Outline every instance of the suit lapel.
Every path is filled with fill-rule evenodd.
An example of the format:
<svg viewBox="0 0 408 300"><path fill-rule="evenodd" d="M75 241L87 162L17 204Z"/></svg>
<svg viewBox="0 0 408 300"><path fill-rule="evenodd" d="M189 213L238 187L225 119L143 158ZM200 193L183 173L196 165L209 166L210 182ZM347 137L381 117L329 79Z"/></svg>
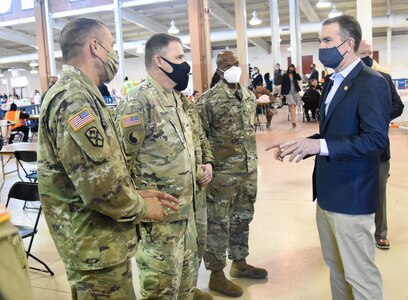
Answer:
<svg viewBox="0 0 408 300"><path fill-rule="evenodd" d="M330 118L333 114L336 108L342 100L352 88L354 78L359 74L363 67L363 63L361 62L354 67L354 68L347 76L342 82L338 88L334 96L329 105L327 113L324 117L322 121L323 126L321 126L321 131L319 132L324 133L325 129ZM322 107L324 108L324 103L322 103Z"/></svg>

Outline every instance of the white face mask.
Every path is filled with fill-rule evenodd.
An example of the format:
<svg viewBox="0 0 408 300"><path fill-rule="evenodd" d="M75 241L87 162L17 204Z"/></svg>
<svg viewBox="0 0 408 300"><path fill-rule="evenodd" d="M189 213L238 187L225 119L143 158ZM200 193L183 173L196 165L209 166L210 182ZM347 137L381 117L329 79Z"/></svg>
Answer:
<svg viewBox="0 0 408 300"><path fill-rule="evenodd" d="M232 67L225 71L223 71L220 69L221 72L223 72L223 78L229 83L234 84L239 82L242 73L242 69L241 68L236 66L232 66Z"/></svg>

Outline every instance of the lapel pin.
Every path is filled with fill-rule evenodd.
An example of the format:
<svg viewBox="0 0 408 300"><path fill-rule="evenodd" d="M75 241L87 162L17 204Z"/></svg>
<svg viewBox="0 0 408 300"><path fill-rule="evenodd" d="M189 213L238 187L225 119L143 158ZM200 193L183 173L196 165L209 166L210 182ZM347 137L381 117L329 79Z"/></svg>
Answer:
<svg viewBox="0 0 408 300"><path fill-rule="evenodd" d="M348 86L346 86L348 85L344 86L344 91L347 91L348 90Z"/></svg>

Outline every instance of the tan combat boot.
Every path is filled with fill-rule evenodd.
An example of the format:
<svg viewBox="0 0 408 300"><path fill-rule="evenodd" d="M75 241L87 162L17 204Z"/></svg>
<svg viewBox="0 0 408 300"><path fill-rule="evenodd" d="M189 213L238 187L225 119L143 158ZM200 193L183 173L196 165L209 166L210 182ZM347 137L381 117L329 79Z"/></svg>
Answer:
<svg viewBox="0 0 408 300"><path fill-rule="evenodd" d="M216 291L227 296L234 297L240 297L243 293L243 291L241 287L233 283L226 278L223 271L212 271L210 278L209 284L209 288L212 290Z"/></svg>
<svg viewBox="0 0 408 300"><path fill-rule="evenodd" d="M209 293L201 291L200 289L196 288L194 291L194 295L193 300L213 300L213 296Z"/></svg>
<svg viewBox="0 0 408 300"><path fill-rule="evenodd" d="M233 277L242 277L254 279L262 279L267 277L268 276L268 272L264 269L260 268L257 268L251 265L247 264L245 259L237 261L233 261L230 272L230 276Z"/></svg>

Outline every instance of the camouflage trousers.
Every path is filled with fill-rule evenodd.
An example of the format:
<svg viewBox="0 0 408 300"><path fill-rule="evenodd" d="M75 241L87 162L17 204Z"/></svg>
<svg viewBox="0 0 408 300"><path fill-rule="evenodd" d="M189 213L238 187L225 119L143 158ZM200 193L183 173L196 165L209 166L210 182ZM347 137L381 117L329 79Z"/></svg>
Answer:
<svg viewBox="0 0 408 300"><path fill-rule="evenodd" d="M197 239L198 249L197 253L199 261L199 266L203 257L206 245L207 233L207 213L206 196L206 192L204 189L200 189L196 194L195 209L195 219L197 235Z"/></svg>
<svg viewBox="0 0 408 300"><path fill-rule="evenodd" d="M172 222L144 223L140 223L140 232L141 238L136 256L136 261L138 265L142 299L193 299L193 292L196 285L198 274L197 243L196 229L193 215L189 219Z"/></svg>
<svg viewBox="0 0 408 300"><path fill-rule="evenodd" d="M30 285L30 281L27 263L27 258L21 237L17 233L17 229L8 221L0 224L0 299L5 300L33 299L33 297Z"/></svg>
<svg viewBox="0 0 408 300"><path fill-rule="evenodd" d="M226 265L226 252L228 249L228 257L234 261L246 258L249 254L248 249L249 225L253 218L255 201L257 192L257 171L246 174L231 174L215 173L208 189L207 198L208 228L206 249L204 255L204 260L206 268L213 271L221 271Z"/></svg>
<svg viewBox="0 0 408 300"><path fill-rule="evenodd" d="M126 300L131 300L136 298L132 282L132 273L130 260L127 260L120 264L105 268L96 270L77 270L66 268L67 277L71 287L72 299L85 300L92 300L96 299L101 300L105 299Z"/></svg>

